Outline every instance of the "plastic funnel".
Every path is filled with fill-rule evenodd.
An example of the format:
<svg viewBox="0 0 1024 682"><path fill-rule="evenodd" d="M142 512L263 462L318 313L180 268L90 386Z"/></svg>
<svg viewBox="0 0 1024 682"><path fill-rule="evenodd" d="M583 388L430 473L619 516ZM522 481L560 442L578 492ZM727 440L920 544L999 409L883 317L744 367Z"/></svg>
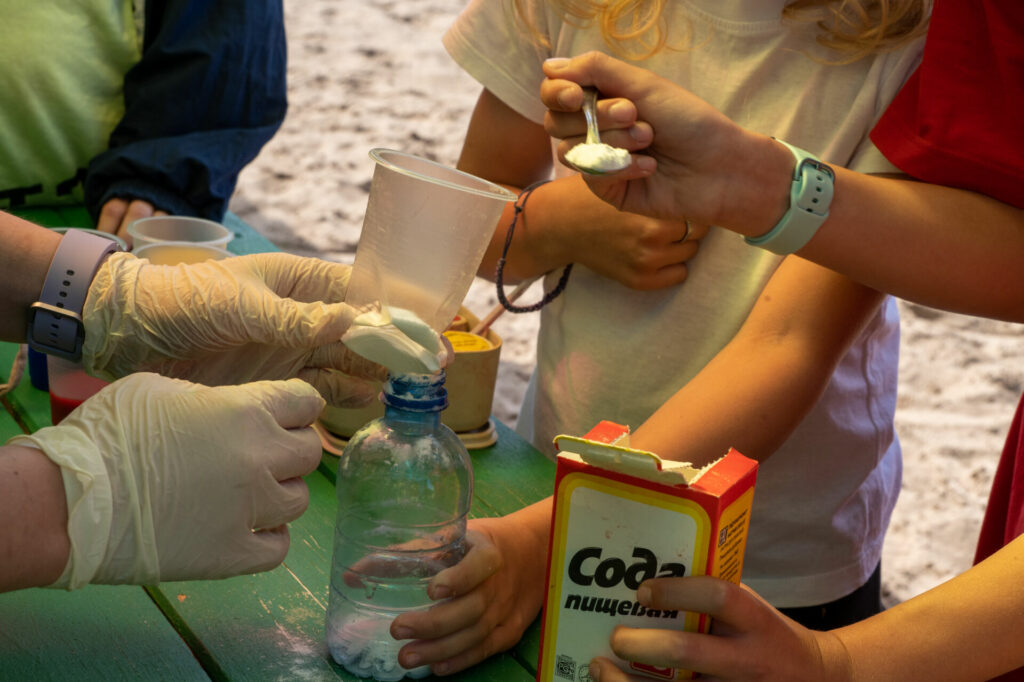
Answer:
<svg viewBox="0 0 1024 682"><path fill-rule="evenodd" d="M506 203L516 199L514 194L496 184L416 156L396 151L378 148L370 151L370 157L376 162L366 211L345 301L358 307L380 301L382 306L409 309L440 335L455 316L470 287L498 219Z"/></svg>

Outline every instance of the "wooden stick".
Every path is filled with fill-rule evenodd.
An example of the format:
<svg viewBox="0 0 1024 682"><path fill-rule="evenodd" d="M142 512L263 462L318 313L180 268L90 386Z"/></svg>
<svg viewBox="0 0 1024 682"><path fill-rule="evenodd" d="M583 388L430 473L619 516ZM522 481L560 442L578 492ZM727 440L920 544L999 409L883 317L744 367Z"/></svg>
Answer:
<svg viewBox="0 0 1024 682"><path fill-rule="evenodd" d="M504 306L500 302L484 316L473 328L468 333L484 336L493 323L505 310ZM529 286L539 279L539 277L534 277L518 284L510 293L506 295L506 299L511 303L518 299L526 290Z"/></svg>

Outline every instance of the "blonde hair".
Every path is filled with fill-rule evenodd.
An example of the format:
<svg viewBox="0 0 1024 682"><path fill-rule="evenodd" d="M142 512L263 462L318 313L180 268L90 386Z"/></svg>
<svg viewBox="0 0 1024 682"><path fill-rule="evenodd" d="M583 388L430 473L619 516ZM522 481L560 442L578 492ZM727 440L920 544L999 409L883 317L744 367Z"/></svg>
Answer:
<svg viewBox="0 0 1024 682"><path fill-rule="evenodd" d="M925 33L932 0L793 0L783 10L783 18L795 21L814 21L821 31L816 42L841 54L834 60L837 64L851 62L873 53L894 49ZM611 51L618 56L633 60L643 60L665 48L668 40L668 29L663 14L668 0L548 0L554 7L562 12L565 21L580 27L596 23ZM523 5L524 0L513 0L516 14L524 20L530 33L539 44L546 44L546 40L530 21ZM827 16L821 19L823 9Z"/></svg>

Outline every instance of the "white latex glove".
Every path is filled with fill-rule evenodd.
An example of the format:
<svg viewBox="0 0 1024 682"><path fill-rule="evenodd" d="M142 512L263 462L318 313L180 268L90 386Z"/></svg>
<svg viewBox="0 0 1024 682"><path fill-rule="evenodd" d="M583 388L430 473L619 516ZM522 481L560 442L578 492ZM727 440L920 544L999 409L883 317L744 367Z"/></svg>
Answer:
<svg viewBox="0 0 1024 682"><path fill-rule="evenodd" d="M255 254L189 265L159 266L125 253L115 253L101 266L89 289L83 312L84 327L83 364L89 374L112 380L135 371L149 371L211 385L238 384L260 379L284 379L297 377L315 386L330 404L341 407L361 407L377 397L372 384L361 379L384 379L384 369L348 350L339 340L360 312L343 302L351 268L346 265L281 253Z"/></svg>
<svg viewBox="0 0 1024 682"><path fill-rule="evenodd" d="M290 545L286 523L295 519L308 507L308 489L301 477L316 469L322 451L318 437L310 426L325 404L313 387L299 380L254 383L240 386L208 387L147 373L133 375L107 386L73 411L61 424L11 439L9 443L39 448L61 468L67 500L71 554L63 575L53 586L74 589L87 584L154 584L160 581L221 578L271 569L282 562Z"/></svg>

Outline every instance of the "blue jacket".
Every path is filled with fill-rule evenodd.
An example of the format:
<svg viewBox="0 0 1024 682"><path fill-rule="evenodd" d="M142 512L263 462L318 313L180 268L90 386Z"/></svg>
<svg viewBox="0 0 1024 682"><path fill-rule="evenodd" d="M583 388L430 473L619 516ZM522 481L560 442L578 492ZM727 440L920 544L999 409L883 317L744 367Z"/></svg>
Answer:
<svg viewBox="0 0 1024 682"><path fill-rule="evenodd" d="M173 214L194 215L221 220L240 172L279 129L286 112L286 47L282 0L146 0L143 57L124 77L125 115L111 135L108 149L90 161L84 180L85 202L94 219L109 198L143 199Z"/></svg>

